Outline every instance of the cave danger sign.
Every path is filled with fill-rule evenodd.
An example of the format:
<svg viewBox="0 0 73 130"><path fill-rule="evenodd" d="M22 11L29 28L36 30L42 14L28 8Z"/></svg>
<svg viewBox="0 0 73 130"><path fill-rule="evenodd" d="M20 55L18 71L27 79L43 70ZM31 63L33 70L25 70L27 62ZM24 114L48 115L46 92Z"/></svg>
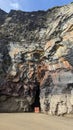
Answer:
<svg viewBox="0 0 73 130"><path fill-rule="evenodd" d="M39 113L39 107L35 107L34 109L35 113Z"/></svg>

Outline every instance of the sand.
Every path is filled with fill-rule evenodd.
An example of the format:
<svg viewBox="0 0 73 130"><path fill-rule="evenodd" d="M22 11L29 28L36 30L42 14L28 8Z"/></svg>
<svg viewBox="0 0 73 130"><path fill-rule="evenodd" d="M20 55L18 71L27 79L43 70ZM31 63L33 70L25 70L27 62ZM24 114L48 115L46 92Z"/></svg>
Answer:
<svg viewBox="0 0 73 130"><path fill-rule="evenodd" d="M6 113L1 113L0 116L0 130L73 130L73 117L58 117L46 115L38 113L8 113L10 114Z"/></svg>

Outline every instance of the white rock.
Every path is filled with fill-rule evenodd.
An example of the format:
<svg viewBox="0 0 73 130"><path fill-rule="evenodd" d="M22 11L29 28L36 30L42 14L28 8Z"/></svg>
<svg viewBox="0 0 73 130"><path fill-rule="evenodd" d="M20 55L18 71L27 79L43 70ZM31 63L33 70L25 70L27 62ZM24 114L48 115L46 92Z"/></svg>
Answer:
<svg viewBox="0 0 73 130"><path fill-rule="evenodd" d="M66 113L67 113L67 109L66 104L62 103L59 103L58 107L58 111L57 115L62 115Z"/></svg>
<svg viewBox="0 0 73 130"><path fill-rule="evenodd" d="M68 114L72 112L72 106L70 100L71 95L68 94L67 97L67 112Z"/></svg>
<svg viewBox="0 0 73 130"><path fill-rule="evenodd" d="M73 95L71 95L70 102L72 106L73 104Z"/></svg>

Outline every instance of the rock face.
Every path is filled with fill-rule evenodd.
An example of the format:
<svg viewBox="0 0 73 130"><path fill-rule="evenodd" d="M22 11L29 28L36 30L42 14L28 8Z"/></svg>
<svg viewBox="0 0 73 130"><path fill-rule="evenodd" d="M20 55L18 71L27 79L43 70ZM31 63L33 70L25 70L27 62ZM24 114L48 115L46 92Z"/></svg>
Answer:
<svg viewBox="0 0 73 130"><path fill-rule="evenodd" d="M70 4L62 7L57 7L50 9L46 11L30 12L26 12L11 10L8 14L0 10L0 112L20 112L18 111L24 112L33 111L34 107L40 107L41 112L50 114L55 115L61 115L66 114L73 113L73 3Z"/></svg>

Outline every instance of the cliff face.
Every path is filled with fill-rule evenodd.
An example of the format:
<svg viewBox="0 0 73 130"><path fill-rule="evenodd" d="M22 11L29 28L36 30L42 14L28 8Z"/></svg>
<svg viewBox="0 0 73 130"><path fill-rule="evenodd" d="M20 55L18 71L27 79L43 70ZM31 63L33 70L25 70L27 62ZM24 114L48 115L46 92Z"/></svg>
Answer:
<svg viewBox="0 0 73 130"><path fill-rule="evenodd" d="M73 113L73 3L62 7L57 7L46 11L30 12L32 13L19 11L11 10L9 14L6 13L1 10L0 11L0 112L16 112L20 111L24 112L33 110L35 106L39 106L39 103L42 112L51 114L56 115L61 115L69 113Z"/></svg>

